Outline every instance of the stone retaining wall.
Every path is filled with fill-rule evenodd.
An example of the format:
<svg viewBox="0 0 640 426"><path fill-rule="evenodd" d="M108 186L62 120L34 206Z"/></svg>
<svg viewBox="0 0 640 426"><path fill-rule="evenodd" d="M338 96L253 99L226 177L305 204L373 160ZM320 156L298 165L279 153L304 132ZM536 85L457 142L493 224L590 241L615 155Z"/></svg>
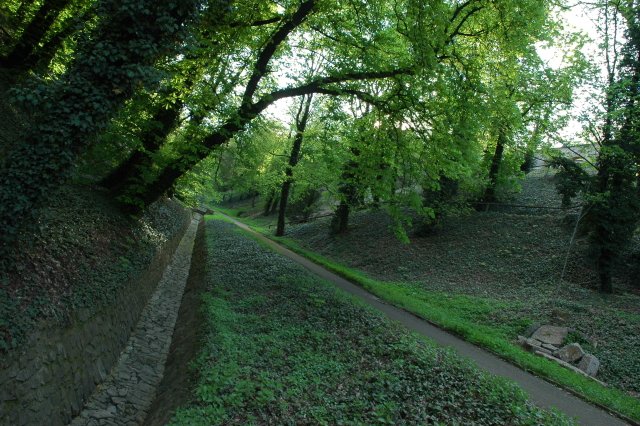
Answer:
<svg viewBox="0 0 640 426"><path fill-rule="evenodd" d="M111 304L92 314L85 310L78 311L67 328L43 326L32 334L27 342L1 359L0 366L0 425L67 425L80 411L85 401L105 378L118 359L142 311L154 290L191 220L191 213L184 211L184 226L156 254L144 273L135 280L122 287Z"/></svg>

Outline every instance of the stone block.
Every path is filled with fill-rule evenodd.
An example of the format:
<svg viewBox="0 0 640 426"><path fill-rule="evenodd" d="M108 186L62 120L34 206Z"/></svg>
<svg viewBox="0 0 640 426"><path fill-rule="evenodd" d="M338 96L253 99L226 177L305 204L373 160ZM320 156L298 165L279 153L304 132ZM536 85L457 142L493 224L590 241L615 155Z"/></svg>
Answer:
<svg viewBox="0 0 640 426"><path fill-rule="evenodd" d="M524 332L523 336L529 338L543 325L541 324L536 322L536 323L531 324Z"/></svg>
<svg viewBox="0 0 640 426"><path fill-rule="evenodd" d="M595 377L598 371L600 363L597 357L591 354L585 354L582 358L578 366L579 369L583 371L590 376Z"/></svg>
<svg viewBox="0 0 640 426"><path fill-rule="evenodd" d="M546 349L550 351L552 353L558 350L559 348L556 346L551 344L545 343L541 343L541 346Z"/></svg>
<svg viewBox="0 0 640 426"><path fill-rule="evenodd" d="M535 331L531 338L541 341L542 343L546 343L558 347L562 346L563 342L567 335L569 330L567 327L562 327L547 325L542 325L539 329Z"/></svg>
<svg viewBox="0 0 640 426"><path fill-rule="evenodd" d="M525 338L524 336L518 336L518 341L521 346L526 350L530 352L542 351L546 353L552 353L548 349L544 349L541 342L537 340L529 338Z"/></svg>
<svg viewBox="0 0 640 426"><path fill-rule="evenodd" d="M584 351L578 343L574 343L567 345L558 350L554 352L554 356L564 361L569 363L573 363L581 359L584 355Z"/></svg>
<svg viewBox="0 0 640 426"><path fill-rule="evenodd" d="M114 413L110 411L102 409L91 411L88 414L91 419L101 420L102 419L108 419L114 417Z"/></svg>

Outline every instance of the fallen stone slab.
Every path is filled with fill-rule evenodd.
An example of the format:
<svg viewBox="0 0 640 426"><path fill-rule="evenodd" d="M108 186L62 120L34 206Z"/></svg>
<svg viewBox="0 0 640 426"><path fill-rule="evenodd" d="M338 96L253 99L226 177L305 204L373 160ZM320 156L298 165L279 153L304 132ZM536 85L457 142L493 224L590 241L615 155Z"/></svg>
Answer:
<svg viewBox="0 0 640 426"><path fill-rule="evenodd" d="M591 377L595 377L598 371L600 363L597 357L591 354L585 354L582 358L578 366L578 368L584 372Z"/></svg>
<svg viewBox="0 0 640 426"><path fill-rule="evenodd" d="M553 355L558 358L564 361L569 363L573 363L579 360L584 356L585 352L578 343L572 343L565 346L556 351Z"/></svg>
<svg viewBox="0 0 640 426"><path fill-rule="evenodd" d="M532 353L535 349L540 348L540 345L539 345L535 343L537 342L532 339L522 336L518 336L517 340L520 345L526 350Z"/></svg>
<svg viewBox="0 0 640 426"><path fill-rule="evenodd" d="M526 350L533 353L540 352L550 355L552 355L553 351L547 348L545 348L543 343L537 340L531 338L527 338L523 336L518 336L518 341L521 346Z"/></svg>
<svg viewBox="0 0 640 426"><path fill-rule="evenodd" d="M557 363L566 368L571 370L596 382L606 387L607 384L599 380L594 377L587 374L583 371L573 365L563 361L551 355L546 354L542 352L536 351L535 354L541 356Z"/></svg>
<svg viewBox="0 0 640 426"><path fill-rule="evenodd" d="M542 343L541 346L546 349L550 351L551 351L551 353L558 351L560 349L556 346L551 344L546 343Z"/></svg>
<svg viewBox="0 0 640 426"><path fill-rule="evenodd" d="M527 327L527 328L524 332L524 337L530 338L542 325L543 324L539 323L536 322Z"/></svg>
<svg viewBox="0 0 640 426"><path fill-rule="evenodd" d="M535 331L531 338L541 341L543 343L549 344L557 347L561 347L569 331L568 327L563 327L547 325L542 325L539 329Z"/></svg>

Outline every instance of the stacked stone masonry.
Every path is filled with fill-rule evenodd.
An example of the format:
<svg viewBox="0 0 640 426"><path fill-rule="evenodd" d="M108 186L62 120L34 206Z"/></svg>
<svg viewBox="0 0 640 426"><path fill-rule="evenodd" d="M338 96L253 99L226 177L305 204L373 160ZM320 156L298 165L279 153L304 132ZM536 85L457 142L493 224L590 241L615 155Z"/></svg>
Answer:
<svg viewBox="0 0 640 426"><path fill-rule="evenodd" d="M149 303L145 308L140 320L118 362L106 380L102 383L91 397L78 417L71 422L71 426L126 425L142 424L155 397L157 388L163 376L165 363L172 339L172 335L189 272L192 252L196 233L200 217L196 215L174 255L174 259L168 267Z"/></svg>
<svg viewBox="0 0 640 426"><path fill-rule="evenodd" d="M27 341L20 347L0 357L0 425L66 425L80 412L84 403L100 383L107 379L109 371L116 363L143 311L162 276L165 269L191 221L191 215L185 210L183 228L158 251L144 273L136 279L121 288L111 304L91 313L87 310L78 311L67 327L55 327L44 324L30 335Z"/></svg>

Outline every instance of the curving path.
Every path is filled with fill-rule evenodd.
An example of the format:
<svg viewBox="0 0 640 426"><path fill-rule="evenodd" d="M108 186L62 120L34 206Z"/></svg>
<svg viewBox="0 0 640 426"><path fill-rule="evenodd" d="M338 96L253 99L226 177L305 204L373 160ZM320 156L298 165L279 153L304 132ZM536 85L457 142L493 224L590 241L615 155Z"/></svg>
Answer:
<svg viewBox="0 0 640 426"><path fill-rule="evenodd" d="M587 426L619 426L628 425L624 421L552 384L519 368L488 352L453 335L406 311L386 303L357 285L356 285L282 246L231 217L224 215L227 219L265 243L277 252L297 262L312 272L331 282L338 287L357 297L369 305L381 311L390 318L401 323L409 329L424 336L444 346L452 347L461 355L471 359L480 367L495 375L505 377L514 381L529 394L530 400L540 407L547 408L555 408L576 419L579 424Z"/></svg>

